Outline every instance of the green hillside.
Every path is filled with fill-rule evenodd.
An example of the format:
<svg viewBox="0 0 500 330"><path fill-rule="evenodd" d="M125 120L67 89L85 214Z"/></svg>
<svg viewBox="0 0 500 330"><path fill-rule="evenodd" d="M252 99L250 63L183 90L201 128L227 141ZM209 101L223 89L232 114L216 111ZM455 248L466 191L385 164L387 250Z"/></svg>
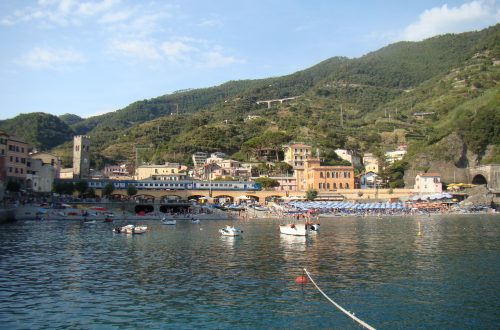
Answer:
<svg viewBox="0 0 500 330"><path fill-rule="evenodd" d="M148 100L138 101L121 110L81 120L66 115L62 118L76 134L90 134L98 168L101 163L125 160L132 161L138 154L141 161L157 162L170 161L188 162L190 154L195 151L223 151L240 159L258 158L267 152L272 152L273 146L282 139L299 140L312 144L328 163L338 162L332 150L339 147L354 148L379 154L401 143L409 144L408 160L421 158L422 154L432 155L433 159L448 161L457 166L468 166L472 161L465 153L475 153L477 162L499 161L498 122L500 65L500 24L482 31L439 36L419 42L398 42L356 59L336 57L324 61L310 68L286 76L255 80L232 81L210 88L182 91ZM268 108L264 105L257 105L255 101L296 96L293 101ZM442 146L450 135L455 137L457 149L443 153ZM72 143L66 143L54 150L59 153L69 155Z"/></svg>
<svg viewBox="0 0 500 330"><path fill-rule="evenodd" d="M11 119L0 121L0 128L12 135L17 136L23 139L32 146L40 150L48 150L71 139L74 133L69 126L56 116L44 113L38 113L21 114Z"/></svg>

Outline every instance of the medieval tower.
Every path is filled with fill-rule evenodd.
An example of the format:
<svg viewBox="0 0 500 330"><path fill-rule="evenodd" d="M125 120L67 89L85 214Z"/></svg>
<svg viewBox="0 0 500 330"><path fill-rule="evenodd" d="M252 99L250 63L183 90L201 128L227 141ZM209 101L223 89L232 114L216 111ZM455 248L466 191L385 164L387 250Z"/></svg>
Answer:
<svg viewBox="0 0 500 330"><path fill-rule="evenodd" d="M84 178L88 177L89 173L90 165L90 136L85 136L80 135L78 136L74 136L73 159L73 178Z"/></svg>

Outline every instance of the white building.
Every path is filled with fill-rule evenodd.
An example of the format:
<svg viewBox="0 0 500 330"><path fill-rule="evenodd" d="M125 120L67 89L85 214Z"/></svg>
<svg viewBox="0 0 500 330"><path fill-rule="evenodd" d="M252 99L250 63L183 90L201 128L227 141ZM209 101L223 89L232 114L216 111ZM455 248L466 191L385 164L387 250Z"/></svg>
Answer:
<svg viewBox="0 0 500 330"><path fill-rule="evenodd" d="M385 153L386 160L389 164L393 164L395 161L399 161L403 159L407 152L407 146L405 145L399 145L397 149L393 151L389 151Z"/></svg>
<svg viewBox="0 0 500 330"><path fill-rule="evenodd" d="M234 179L247 179L251 177L251 168L245 167L238 161L234 160L215 158L210 157L211 161L207 160L207 164L203 167L203 173L200 173L203 179L208 180L213 180L227 177L231 177Z"/></svg>
<svg viewBox="0 0 500 330"><path fill-rule="evenodd" d="M208 154L204 152L197 152L192 155L192 158L194 167L202 167L205 163L208 157Z"/></svg>
<svg viewBox="0 0 500 330"><path fill-rule="evenodd" d="M414 188L417 193L421 194L425 194L442 193L442 185L439 173L421 173L416 176L415 180L415 184Z"/></svg>
<svg viewBox="0 0 500 330"><path fill-rule="evenodd" d="M343 149L336 149L335 152L340 158L349 162L356 168L358 168L362 167L361 162L361 158L357 155L355 151L351 150Z"/></svg>
<svg viewBox="0 0 500 330"><path fill-rule="evenodd" d="M29 159L28 164L28 173L26 177L26 186L34 192L42 192L46 193L52 191L54 179L56 178L56 169L49 164L45 164L41 159Z"/></svg>
<svg viewBox="0 0 500 330"><path fill-rule="evenodd" d="M367 173L363 173L360 177L360 188L363 189L372 189L377 187L377 185L381 183L381 179L380 178L376 173L372 172L365 172Z"/></svg>

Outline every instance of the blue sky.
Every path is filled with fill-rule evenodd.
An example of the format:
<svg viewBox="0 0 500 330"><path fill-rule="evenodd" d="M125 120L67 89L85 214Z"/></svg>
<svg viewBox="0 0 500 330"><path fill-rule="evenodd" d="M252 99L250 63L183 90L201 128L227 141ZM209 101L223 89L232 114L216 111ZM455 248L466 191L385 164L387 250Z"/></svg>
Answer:
<svg viewBox="0 0 500 330"><path fill-rule="evenodd" d="M500 21L500 0L455 1L451 0L389 1L279 0L180 0L176 1L92 0L46 0L30 1L2 0L0 4L0 40L2 45L0 55L0 98L1 106L0 119L10 118L22 113L41 111L57 115L71 113L86 117L120 109L134 101L151 98L182 89L214 86L230 80L261 78L288 74L308 67L333 56L358 57L399 40L421 40L439 34L483 29Z"/></svg>

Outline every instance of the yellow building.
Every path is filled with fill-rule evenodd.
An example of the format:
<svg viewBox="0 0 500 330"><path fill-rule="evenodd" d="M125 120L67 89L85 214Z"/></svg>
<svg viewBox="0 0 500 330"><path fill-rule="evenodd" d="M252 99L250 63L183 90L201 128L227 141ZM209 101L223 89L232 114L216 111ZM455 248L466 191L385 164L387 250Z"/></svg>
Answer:
<svg viewBox="0 0 500 330"><path fill-rule="evenodd" d="M354 189L354 167L350 166L322 166L319 159L307 159L304 164L304 170L296 170L297 184L299 190L304 191L311 189L317 190L318 192L325 191L331 191L345 189Z"/></svg>
<svg viewBox="0 0 500 330"><path fill-rule="evenodd" d="M284 154L284 162L289 164L295 168L303 168L305 160L310 157L312 152L312 147L303 143L291 143L283 146Z"/></svg>
<svg viewBox="0 0 500 330"><path fill-rule="evenodd" d="M141 165L136 168L136 172L135 179L138 180L154 179L157 180L181 180L185 178L185 174L187 171L187 167L178 163L166 163L163 165Z"/></svg>
<svg viewBox="0 0 500 330"><path fill-rule="evenodd" d="M364 168L366 173L370 172L377 173L379 172L379 164L378 159L374 154L370 153L366 153L363 157L363 162Z"/></svg>

